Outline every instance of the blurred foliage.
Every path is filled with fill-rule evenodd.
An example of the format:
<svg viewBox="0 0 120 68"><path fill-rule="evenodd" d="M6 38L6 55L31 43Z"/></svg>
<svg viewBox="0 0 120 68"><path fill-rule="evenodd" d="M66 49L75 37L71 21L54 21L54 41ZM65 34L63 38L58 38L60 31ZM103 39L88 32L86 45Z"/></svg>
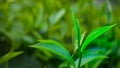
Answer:
<svg viewBox="0 0 120 68"><path fill-rule="evenodd" d="M50 39L56 40L61 42L70 52L71 53L73 53L74 47L72 42L74 41L73 32L73 28L71 15L71 11L72 9L75 13L80 23L81 32L82 34L85 30L87 32L85 36L85 37L94 29L100 26L108 25L112 24L117 23L117 26L115 28L101 36L95 40L89 45L93 45L87 48L88 50L84 53L92 52L101 53L106 55L111 58L96 60L94 60L98 62L97 63L93 62L90 62L90 63L83 66L83 68L89 66L90 68L95 64L94 68L104 68L104 66L107 68L120 68L120 17L120 6L119 8L120 1L118 0L104 0L106 1L98 0L0 0L0 59L5 59L3 58L5 55L9 55L8 57L15 53L19 53L24 50L24 53L18 56L27 55L27 57L33 56L36 57L37 61L35 60L30 61L26 61L26 65L29 62L35 61L35 62L39 63L38 66L32 68L38 68L36 67L44 68L45 65L46 67L47 68L58 68L59 66L63 61L60 57L58 60L58 56L55 55L45 50L39 51L41 50L36 50L34 51L33 49L29 48L29 46L37 42L37 40ZM12 63L17 62L15 61L13 62L12 60L17 58L12 58L14 59L9 59L5 61L0 64L0 68L4 68L4 63L8 62L8 65L12 68L19 68L17 67L12 67ZM78 54L73 58L76 59L77 55ZM107 52L110 50L109 54ZM24 62L24 59L20 59L23 60ZM20 63L22 67L22 65L20 62L19 65ZM14 57L17 55L13 56ZM24 63L23 66L25 65Z"/></svg>

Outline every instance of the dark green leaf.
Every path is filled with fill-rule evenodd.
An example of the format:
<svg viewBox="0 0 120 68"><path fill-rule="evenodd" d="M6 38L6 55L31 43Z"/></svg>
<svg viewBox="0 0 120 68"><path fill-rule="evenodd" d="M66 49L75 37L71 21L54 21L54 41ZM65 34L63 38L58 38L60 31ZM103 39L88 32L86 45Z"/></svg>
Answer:
<svg viewBox="0 0 120 68"><path fill-rule="evenodd" d="M40 49L40 50L43 49L47 50L57 55L58 55L67 60L72 64L74 65L74 61L69 53L63 46L63 45L55 41L51 40L42 40L40 41L41 43L36 44L29 47Z"/></svg>
<svg viewBox="0 0 120 68"><path fill-rule="evenodd" d="M89 54L84 56L83 56L81 61L81 65L79 66L82 66L96 59L101 59L108 58L106 56L98 54ZM76 60L76 63L75 61L77 67L78 65L79 60L80 59Z"/></svg>
<svg viewBox="0 0 120 68"><path fill-rule="evenodd" d="M102 62L104 59L105 58L101 59L98 59L98 61L96 61L92 67L93 68L98 68L98 67ZM104 55L106 56L111 53L111 50L108 50Z"/></svg>

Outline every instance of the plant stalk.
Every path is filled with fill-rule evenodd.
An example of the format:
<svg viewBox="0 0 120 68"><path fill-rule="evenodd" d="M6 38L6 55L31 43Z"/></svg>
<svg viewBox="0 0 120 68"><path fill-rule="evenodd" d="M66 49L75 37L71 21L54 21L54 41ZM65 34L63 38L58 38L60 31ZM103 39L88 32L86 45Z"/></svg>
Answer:
<svg viewBox="0 0 120 68"><path fill-rule="evenodd" d="M79 50L78 53L79 51L78 55L79 53L79 59L78 68L80 68L82 57L82 55L81 48L77 49Z"/></svg>
<svg viewBox="0 0 120 68"><path fill-rule="evenodd" d="M5 64L5 68L9 68L8 63L8 61L6 61Z"/></svg>
<svg viewBox="0 0 120 68"><path fill-rule="evenodd" d="M81 47L83 47L81 45L82 41L78 40L79 41L78 44L78 53L79 59L78 68L80 68L82 57Z"/></svg>

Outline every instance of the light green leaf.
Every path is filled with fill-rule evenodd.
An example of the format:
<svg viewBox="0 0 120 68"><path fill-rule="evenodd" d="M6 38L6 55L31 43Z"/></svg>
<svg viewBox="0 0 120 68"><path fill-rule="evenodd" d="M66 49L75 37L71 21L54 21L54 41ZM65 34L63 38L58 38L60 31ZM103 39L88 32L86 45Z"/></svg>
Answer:
<svg viewBox="0 0 120 68"><path fill-rule="evenodd" d="M1 57L0 58L0 63L3 63L10 60L11 59L23 53L23 51L18 51L20 52L10 52L5 55Z"/></svg>
<svg viewBox="0 0 120 68"><path fill-rule="evenodd" d="M57 67L60 68L67 68L68 66L68 62L63 62Z"/></svg>
<svg viewBox="0 0 120 68"><path fill-rule="evenodd" d="M63 16L65 13L65 9L63 9L58 12L50 16L49 21L51 25L53 25L59 21Z"/></svg>
<svg viewBox="0 0 120 68"><path fill-rule="evenodd" d="M83 43L81 50L82 51L87 47L89 43L90 43L98 37L110 29L116 25L115 23L114 25L108 26L100 27L92 31L87 37Z"/></svg>
<svg viewBox="0 0 120 68"><path fill-rule="evenodd" d="M40 27L41 22L42 23L44 15L44 10L42 2L40 5L39 12L37 16L36 23L35 21L35 26L36 28Z"/></svg>
<svg viewBox="0 0 120 68"><path fill-rule="evenodd" d="M50 40L40 40L40 43L30 46L30 47L40 49L40 50L43 49L47 50L57 55L58 55L67 60L72 64L74 65L74 61L71 56L69 52L65 49L63 45L56 41Z"/></svg>
<svg viewBox="0 0 120 68"><path fill-rule="evenodd" d="M106 56L98 54L88 54L82 57L82 58L80 67L94 60L98 59L102 59L107 58ZM79 59L75 61L76 66L78 67L78 65Z"/></svg>

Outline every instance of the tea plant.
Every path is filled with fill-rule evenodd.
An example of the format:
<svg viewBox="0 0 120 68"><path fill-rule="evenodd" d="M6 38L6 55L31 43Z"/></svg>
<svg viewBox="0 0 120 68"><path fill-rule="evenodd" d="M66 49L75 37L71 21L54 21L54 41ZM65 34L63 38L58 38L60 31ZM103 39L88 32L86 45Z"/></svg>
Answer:
<svg viewBox="0 0 120 68"><path fill-rule="evenodd" d="M86 38L83 37L85 36L81 34L80 30L80 26L78 20L75 16L73 12L72 15L72 17L74 26L74 30L77 43L77 49L74 48L75 50L74 54L73 52L73 57L75 52L76 53L78 53L78 58L79 59L75 60L74 59L70 54L68 50L66 49L65 48L62 44L57 41L53 40L39 40L39 43L35 44L29 47L34 48L35 48L36 51L36 49L40 50L44 50L42 51L46 50L51 52L59 56L65 60L66 60L66 63L62 63L65 65L69 68L79 68L88 63L91 62L96 59L104 59L108 57L106 55L111 51L107 51L106 54L102 55L103 54L91 53L90 52L86 54L83 52L86 51L85 49L88 45L89 44L101 35L112 28L113 26L114 28L115 24L113 25L101 27L97 28L90 33ZM83 40L84 39L86 40Z"/></svg>
<svg viewBox="0 0 120 68"><path fill-rule="evenodd" d="M87 68L87 67L92 68L104 68L105 65L108 68L115 66L116 68L120 68L120 64L119 60L120 54L120 30L119 26L120 22L120 11L119 4L120 0L102 0L102 3L97 0L56 0L58 1L50 0L0 0L0 68L8 67L11 68L15 67L16 68L20 66L20 68L26 68L25 65L35 68L40 66L42 68L45 66L51 68L57 68L56 66L63 68L64 67L75 67L79 66ZM30 45L36 43L36 40L40 39L40 44L42 39L49 39L47 38L57 40L62 43L61 46L65 45L61 50L60 48L61 51L52 52L55 53L54 55L47 49L42 48L40 49L35 49L29 48ZM86 37L91 31L97 27L105 25L115 24L113 23L117 23L117 27L114 29L105 33L101 36L94 40L94 35L90 41L86 43L85 42L88 38ZM75 31L76 34L79 29L78 35L81 37L80 38L76 36L76 41L73 37L73 42L72 39L72 32L71 34L73 24L70 17L70 12L69 8L73 10L79 19L80 24L81 23L80 28L78 22L77 25L73 25L76 27L78 24L78 28ZM61 57L58 57L64 54L63 53L57 54L57 59L56 59L56 52L60 52L62 51L66 52L67 51L65 55ZM69 58L65 56L66 55L72 56L72 60L68 59ZM111 58L101 58L101 56L108 56ZM30 57L36 58L32 61ZM54 47L50 45L49 49ZM24 61L24 59L27 60L27 59L30 61ZM38 65L37 66L34 62L38 63ZM81 40L78 42L77 38ZM15 60L18 58L20 61ZM88 30L85 33L84 30ZM56 46L59 44L53 44ZM28 57L26 59L24 55ZM51 40L51 41L56 42L58 41L55 41ZM61 47L59 45L58 49L57 50ZM65 51L65 47L68 49L66 50ZM24 64L19 62L24 62ZM52 64L55 63L58 62L57 64ZM82 46L86 46L85 48ZM73 63L69 62L74 62L74 65ZM29 65L34 64L31 66ZM22 56L23 58L20 57Z"/></svg>

